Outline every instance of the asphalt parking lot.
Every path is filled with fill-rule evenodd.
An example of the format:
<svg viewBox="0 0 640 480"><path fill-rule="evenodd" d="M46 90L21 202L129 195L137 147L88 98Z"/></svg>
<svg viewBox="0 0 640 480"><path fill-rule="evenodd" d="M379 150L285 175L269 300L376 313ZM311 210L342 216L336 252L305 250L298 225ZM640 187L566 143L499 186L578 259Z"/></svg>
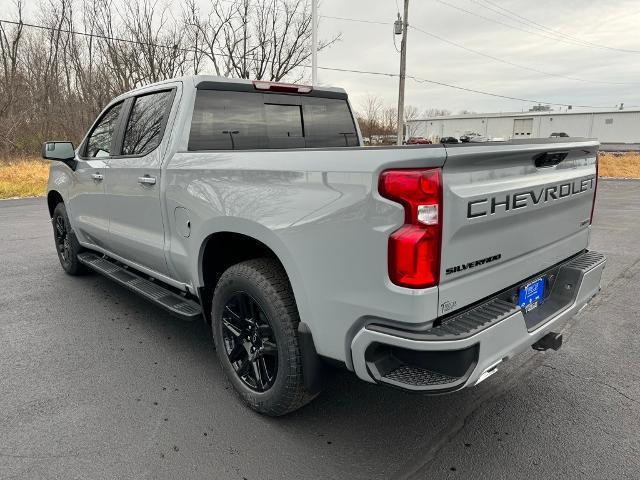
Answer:
<svg viewBox="0 0 640 480"><path fill-rule="evenodd" d="M336 371L327 390L309 406L285 418L271 419L254 414L240 403L221 372L205 324L181 322L98 275L68 277L58 265L44 199L0 201L0 479L80 478L99 479L127 478L294 479L321 478L379 479L394 478L640 478L640 181L602 181L599 189L591 247L608 255L602 293L565 328L565 344L559 352L522 354L476 388L445 396L421 397L363 383L347 372Z"/></svg>

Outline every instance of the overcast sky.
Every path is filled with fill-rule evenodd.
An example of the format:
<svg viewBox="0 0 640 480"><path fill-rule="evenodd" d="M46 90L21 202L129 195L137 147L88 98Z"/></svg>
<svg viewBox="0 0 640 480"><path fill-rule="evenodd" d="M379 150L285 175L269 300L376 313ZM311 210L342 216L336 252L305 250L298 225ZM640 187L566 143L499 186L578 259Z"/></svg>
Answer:
<svg viewBox="0 0 640 480"><path fill-rule="evenodd" d="M589 81L559 78L505 64L464 50L410 28L408 36L407 74L427 79L510 96L576 105L611 106L624 102L626 106L640 106L640 0L601 1L585 0L493 0L489 3L477 0L410 0L409 24L462 46L532 69ZM319 37L327 39L342 32L342 41L319 54L319 66L398 73L399 55L394 48L392 26L331 19L324 16L337 16L392 23L397 14L396 0L321 0ZM406 80L406 102L422 109L435 107L446 108L455 112L464 109L480 112L517 111L528 108L531 104L470 93L436 85ZM388 105L397 102L398 79L370 75L319 71L319 82L345 87L357 109L361 107L367 95L380 96ZM526 24L526 20L496 12L496 4L542 26ZM444 4L445 2L473 13L469 14ZM543 27L561 32L563 42L557 39L559 35ZM585 42L612 48L584 46ZM514 28L484 19L480 16L510 25ZM637 50L636 54L614 50ZM400 36L395 40L399 49ZM397 0L402 10L403 0ZM517 29L540 33L528 33Z"/></svg>
<svg viewBox="0 0 640 480"><path fill-rule="evenodd" d="M407 75L513 97L578 105L613 107L623 101L627 107L640 106L640 0L410 0L408 47ZM402 9L404 0L345 0L320 0L320 39L329 39L341 33L341 41L319 53L319 66L398 74L400 56L394 46L392 24L397 15L397 5ZM463 109L479 112L516 111L527 110L531 103L492 97L408 79L406 85L406 103L418 107L420 111L430 108L445 108L455 113ZM386 105L396 105L399 78L319 70L320 83L343 87L347 90L356 109L361 109L368 95L380 97ZM31 18L38 0L26 0L26 17ZM369 23L341 20L325 17L342 17L389 24ZM0 0L0 6L12 6L13 0ZM497 58L505 63L469 51L464 48ZM166 1L178 12L180 3ZM198 0L205 10L210 0ZM414 28L423 30L442 39L422 33ZM396 36L396 44L399 49L400 36Z"/></svg>

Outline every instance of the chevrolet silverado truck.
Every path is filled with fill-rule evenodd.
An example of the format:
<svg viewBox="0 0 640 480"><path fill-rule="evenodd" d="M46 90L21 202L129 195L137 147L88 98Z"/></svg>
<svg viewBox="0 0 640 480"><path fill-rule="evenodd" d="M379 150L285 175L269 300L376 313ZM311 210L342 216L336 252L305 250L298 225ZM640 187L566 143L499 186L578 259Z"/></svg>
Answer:
<svg viewBox="0 0 640 480"><path fill-rule="evenodd" d="M502 142L376 147L365 147L345 91L338 89L194 75L158 83L123 94L107 104L78 147L60 140L43 144L43 156L51 162L47 201L59 260L65 272L74 276L93 269L183 319L203 318L210 326L222 369L241 398L255 411L275 416L293 411L315 398L330 375L330 364L342 365L364 381L425 394L440 394L475 385L495 373L501 363L531 346L540 351L561 346L560 324L580 311L598 291L606 257L588 249L597 184L597 141L567 138Z"/></svg>

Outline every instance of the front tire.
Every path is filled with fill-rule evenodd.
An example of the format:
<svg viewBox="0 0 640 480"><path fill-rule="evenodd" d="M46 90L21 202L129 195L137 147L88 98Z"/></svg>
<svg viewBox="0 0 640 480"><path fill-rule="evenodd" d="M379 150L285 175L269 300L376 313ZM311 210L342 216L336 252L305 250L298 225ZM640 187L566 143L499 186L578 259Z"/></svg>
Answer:
<svg viewBox="0 0 640 480"><path fill-rule="evenodd" d="M293 294L287 276L278 262L266 258L245 261L232 266L223 273L215 289L212 304L212 328L217 353L225 374L239 395L248 406L257 412L271 416L280 416L298 409L313 399L304 386L303 370L297 332L299 317Z"/></svg>
<svg viewBox="0 0 640 480"><path fill-rule="evenodd" d="M70 224L66 209L63 203L59 203L55 208L53 214L52 221L55 245L60 263L65 272L70 275L80 275L87 272L86 268L78 259L78 254L83 251Z"/></svg>

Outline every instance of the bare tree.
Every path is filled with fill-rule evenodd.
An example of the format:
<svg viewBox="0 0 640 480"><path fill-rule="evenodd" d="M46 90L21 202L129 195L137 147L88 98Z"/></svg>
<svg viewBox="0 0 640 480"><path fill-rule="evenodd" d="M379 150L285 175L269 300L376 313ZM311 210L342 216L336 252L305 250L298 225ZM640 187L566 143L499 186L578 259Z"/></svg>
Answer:
<svg viewBox="0 0 640 480"><path fill-rule="evenodd" d="M235 4L230 5L212 1L210 9L205 16L195 0L188 0L183 10L182 21L187 33L187 41L189 46L193 51L193 67L194 73L198 73L204 68L203 63L206 58L210 61L215 74L227 76L231 73L228 55L222 49L221 45L224 45L224 28L228 26L235 9Z"/></svg>
<svg viewBox="0 0 640 480"><path fill-rule="evenodd" d="M0 102L0 143L0 147L7 146L16 147L15 141L11 140L12 132L15 129L15 122L10 121L14 118L14 105L21 80L18 69L19 55L19 50L23 41L23 32L22 13L23 9L22 2L18 0L15 4L17 12L17 26L10 27L9 25L0 22Z"/></svg>
<svg viewBox="0 0 640 480"><path fill-rule="evenodd" d="M294 81L298 81L304 77L301 68L311 58L311 13L306 0L258 0L254 2L247 0L235 0L233 13L228 20L221 24L224 37L224 49L234 75L243 78L267 79L273 81L279 81L288 76L292 76ZM338 41L339 35L327 41L320 41L318 47L320 51Z"/></svg>
<svg viewBox="0 0 640 480"><path fill-rule="evenodd" d="M360 128L363 135L365 137L371 142L373 142L373 135L380 135L380 117L383 106L380 98L368 94L363 104L363 108L357 116Z"/></svg>
<svg viewBox="0 0 640 480"><path fill-rule="evenodd" d="M23 0L14 0L13 15L17 24L0 22L0 153L15 152L36 153L45 139L56 137L79 141L88 126L111 98L139 86L190 73L212 72L225 76L295 82L305 78L305 67L310 57L311 13L305 0L210 0L208 6L197 0L188 0L177 18L163 0L41 0L31 23L39 24L37 29L23 23ZM319 45L325 49L339 39L339 35Z"/></svg>
<svg viewBox="0 0 640 480"><path fill-rule="evenodd" d="M406 105L404 109L404 118L406 129L406 137L415 137L418 130L418 124L413 121L420 118L419 108L411 105Z"/></svg>
<svg viewBox="0 0 640 480"><path fill-rule="evenodd" d="M427 118L442 116L450 116L452 112L446 109L434 108L429 108L424 111L424 117Z"/></svg>
<svg viewBox="0 0 640 480"><path fill-rule="evenodd" d="M394 135L397 136L397 107L386 107L382 109L381 121L382 133L386 136Z"/></svg>

